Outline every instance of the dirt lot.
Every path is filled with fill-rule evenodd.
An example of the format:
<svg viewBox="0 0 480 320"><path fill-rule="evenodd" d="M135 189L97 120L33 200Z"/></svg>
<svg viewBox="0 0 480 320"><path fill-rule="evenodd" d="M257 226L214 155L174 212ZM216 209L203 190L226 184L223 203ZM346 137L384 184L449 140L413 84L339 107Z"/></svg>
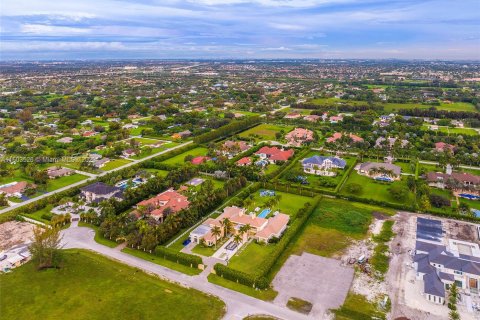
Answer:
<svg viewBox="0 0 480 320"><path fill-rule="evenodd" d="M33 235L33 230L35 226L25 222L11 221L1 224L0 225L0 251L13 247L20 244L25 244L30 242Z"/></svg>
<svg viewBox="0 0 480 320"><path fill-rule="evenodd" d="M300 298L313 304L313 308L309 315L317 319L325 319L328 309L334 309L340 307L344 301L351 285L353 279L354 271L352 267L342 266L339 260L327 258L306 253L304 253L300 256L294 255L290 256L273 281L273 286L279 293L273 303L285 306L290 297Z"/></svg>

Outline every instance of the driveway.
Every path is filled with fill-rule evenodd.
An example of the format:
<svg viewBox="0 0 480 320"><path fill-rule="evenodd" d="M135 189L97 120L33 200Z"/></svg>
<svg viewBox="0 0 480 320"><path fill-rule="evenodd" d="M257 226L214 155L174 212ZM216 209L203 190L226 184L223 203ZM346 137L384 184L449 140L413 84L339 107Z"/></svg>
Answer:
<svg viewBox="0 0 480 320"><path fill-rule="evenodd" d="M227 312L224 319L243 319L245 316L253 314L269 314L281 319L290 320L313 319L293 311L285 307L251 297L208 282L205 275L203 273L197 276L190 276L164 267L108 247L99 244L94 241L94 230L84 227L78 227L78 222L73 222L70 228L62 231L62 244L64 248L76 248L87 249L98 253L123 263L143 270L148 273L154 274L166 280L178 283L221 298L225 303L227 307Z"/></svg>

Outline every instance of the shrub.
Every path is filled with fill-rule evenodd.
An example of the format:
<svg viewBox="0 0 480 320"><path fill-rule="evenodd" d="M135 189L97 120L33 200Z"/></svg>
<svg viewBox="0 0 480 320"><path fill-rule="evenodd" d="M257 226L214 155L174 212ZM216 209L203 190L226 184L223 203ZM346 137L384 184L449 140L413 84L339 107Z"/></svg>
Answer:
<svg viewBox="0 0 480 320"><path fill-rule="evenodd" d="M197 268L199 264L203 264L203 260L199 256L193 255L188 254L180 252L161 246L157 246L155 250L156 255L164 258L164 259L188 266Z"/></svg>

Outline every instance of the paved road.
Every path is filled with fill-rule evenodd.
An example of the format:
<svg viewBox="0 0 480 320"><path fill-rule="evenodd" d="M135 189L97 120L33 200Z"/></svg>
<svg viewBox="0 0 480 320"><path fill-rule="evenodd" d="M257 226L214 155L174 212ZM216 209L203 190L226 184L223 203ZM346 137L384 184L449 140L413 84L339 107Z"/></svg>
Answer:
<svg viewBox="0 0 480 320"><path fill-rule="evenodd" d="M220 297L225 303L227 307L227 313L223 319L241 319L250 314L269 314L281 319L290 320L294 320L313 319L298 313L291 310L286 307L279 306L272 303L263 301L213 284L207 281L205 272L196 276L190 276L164 267L108 247L99 244L94 241L94 230L84 227L78 227L78 222L73 222L70 228L62 231L62 243L64 248L77 248L88 249L123 263L143 270L149 273L155 274L164 279L178 283L184 286L193 288L206 293Z"/></svg>
<svg viewBox="0 0 480 320"><path fill-rule="evenodd" d="M137 160L108 171L103 172L99 174L88 174L84 172L79 172L79 173L91 176L88 178L72 184L58 189L44 194L39 196L0 210L0 215L10 211L28 204L50 196L51 195L62 192L71 188L79 186L87 182L95 180L98 177L100 177L112 172L124 169L142 162L151 159L160 155L168 152L185 146L193 143L193 141L189 141L184 143L162 151L156 153L148 156L142 159Z"/></svg>

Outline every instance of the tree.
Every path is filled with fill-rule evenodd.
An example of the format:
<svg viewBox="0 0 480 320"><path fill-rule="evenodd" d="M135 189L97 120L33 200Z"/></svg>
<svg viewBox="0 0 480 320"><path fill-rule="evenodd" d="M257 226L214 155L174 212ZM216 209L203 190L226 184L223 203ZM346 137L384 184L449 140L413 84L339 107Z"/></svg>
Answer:
<svg viewBox="0 0 480 320"><path fill-rule="evenodd" d="M33 241L29 248L32 255L32 260L37 264L37 269L52 268L58 268L62 260L62 256L60 248L61 237L60 234L60 228L56 227L48 227L44 229L39 227L36 227L33 232Z"/></svg>
<svg viewBox="0 0 480 320"><path fill-rule="evenodd" d="M458 289L456 283L453 283L450 288L448 300L448 307L451 311L449 313L449 319L452 320L458 320L461 318L460 317L457 311L457 305L458 295Z"/></svg>
<svg viewBox="0 0 480 320"><path fill-rule="evenodd" d="M214 244L215 246L215 250L216 248L217 241L221 234L221 230L220 227L216 226L214 226L211 230L211 232L215 240Z"/></svg>
<svg viewBox="0 0 480 320"><path fill-rule="evenodd" d="M233 238L233 242L238 246L238 243L239 245L242 241L242 236L241 238L240 234L236 234Z"/></svg>
<svg viewBox="0 0 480 320"><path fill-rule="evenodd" d="M409 192L407 188L403 186L398 184L395 184L391 186L390 187L388 190L389 191L391 196L396 200L403 200L407 197L408 193Z"/></svg>
<svg viewBox="0 0 480 320"><path fill-rule="evenodd" d="M363 192L363 186L357 183L350 183L345 186L345 190L349 193L354 194L359 194Z"/></svg>

